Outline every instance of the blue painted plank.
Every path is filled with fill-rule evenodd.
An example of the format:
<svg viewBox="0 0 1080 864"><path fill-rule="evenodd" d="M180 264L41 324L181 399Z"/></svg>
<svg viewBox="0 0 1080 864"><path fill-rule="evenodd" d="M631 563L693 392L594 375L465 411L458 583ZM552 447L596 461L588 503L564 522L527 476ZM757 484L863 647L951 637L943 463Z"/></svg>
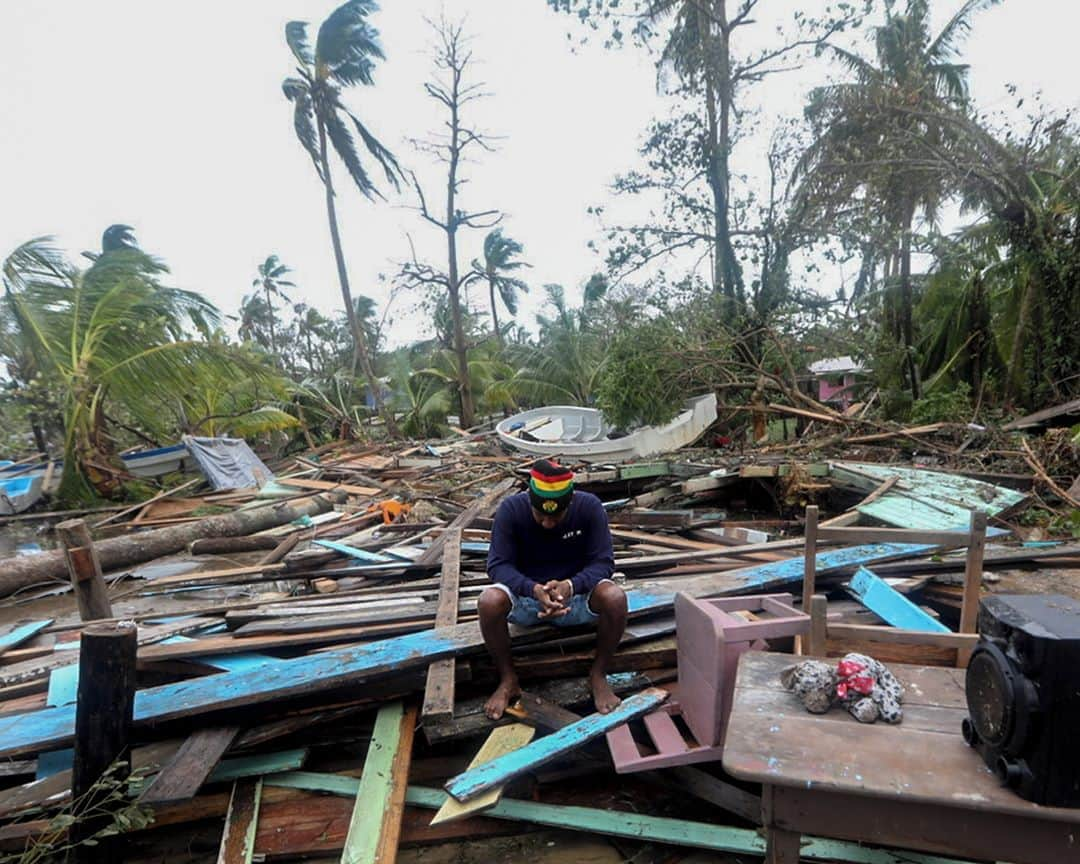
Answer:
<svg viewBox="0 0 1080 864"><path fill-rule="evenodd" d="M392 563L395 559L388 556L360 549L336 541L317 539L314 543L353 558L363 561L373 563Z"/></svg>
<svg viewBox="0 0 1080 864"><path fill-rule="evenodd" d="M892 626L909 630L931 632L951 632L948 628L897 591L865 567L860 567L854 575L849 586L849 591L864 605Z"/></svg>
<svg viewBox="0 0 1080 864"><path fill-rule="evenodd" d="M74 750L69 748L39 754L35 779L41 780L72 769Z"/></svg>
<svg viewBox="0 0 1080 864"><path fill-rule="evenodd" d="M302 767L308 755L308 747L245 757L239 757L223 760L217 764L206 781L207 784L233 780L241 778L293 771Z"/></svg>
<svg viewBox="0 0 1080 864"><path fill-rule="evenodd" d="M0 654L28 640L52 623L54 618L30 622L16 627L0 636Z"/></svg>
<svg viewBox="0 0 1080 864"><path fill-rule="evenodd" d="M261 667L267 664L281 662L280 658L254 652L245 652L236 654L218 655L203 655L191 659L195 662L229 672L248 671ZM162 644L174 644L178 643L196 641L186 636L179 635L162 640ZM216 632L215 628L204 632Z"/></svg>
<svg viewBox="0 0 1080 864"><path fill-rule="evenodd" d="M297 690L309 693L429 664L439 659L482 649L483 643L477 624L469 623L435 631L431 630L287 660L255 669L200 678L138 691L135 701L135 723L159 721L207 711L270 701ZM74 709L70 706L60 706L0 719L0 755L37 751L69 742L74 734ZM723 591L717 590L714 576L676 580L681 590L707 595L747 593L769 586L802 581L803 561L802 557L729 571L722 576ZM883 560L914 556L936 548L925 544L872 544L826 551L816 557L818 574ZM674 602L674 591L638 588L627 593L630 614L668 610Z"/></svg>
<svg viewBox="0 0 1080 864"><path fill-rule="evenodd" d="M75 663L53 670L50 675L46 705L51 706L59 706L76 703L77 694L79 675L79 663Z"/></svg>
<svg viewBox="0 0 1080 864"><path fill-rule="evenodd" d="M666 700L668 693L655 687L626 698L616 709L607 714L592 714L518 749L504 754L453 777L445 785L446 790L457 800L466 801L513 778L574 750L591 740L653 709Z"/></svg>

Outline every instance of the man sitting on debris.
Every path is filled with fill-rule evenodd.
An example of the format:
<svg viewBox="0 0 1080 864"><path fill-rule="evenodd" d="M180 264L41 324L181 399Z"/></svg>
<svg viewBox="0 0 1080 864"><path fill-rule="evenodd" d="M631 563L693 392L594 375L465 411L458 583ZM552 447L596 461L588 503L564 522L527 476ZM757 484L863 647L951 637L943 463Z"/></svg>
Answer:
<svg viewBox="0 0 1080 864"><path fill-rule="evenodd" d="M485 643L494 660L501 682L484 707L488 718L498 719L521 690L512 660L508 622L523 626L547 623L565 627L593 624L597 627L597 653L590 672L590 684L597 711L607 714L620 703L605 677L625 627L627 612L626 593L611 579L614 568L612 541L605 510L599 499L590 493L574 491L572 471L542 458L531 469L528 490L503 500L495 515L487 564L488 574L495 584L483 591L478 602L479 622Z"/></svg>

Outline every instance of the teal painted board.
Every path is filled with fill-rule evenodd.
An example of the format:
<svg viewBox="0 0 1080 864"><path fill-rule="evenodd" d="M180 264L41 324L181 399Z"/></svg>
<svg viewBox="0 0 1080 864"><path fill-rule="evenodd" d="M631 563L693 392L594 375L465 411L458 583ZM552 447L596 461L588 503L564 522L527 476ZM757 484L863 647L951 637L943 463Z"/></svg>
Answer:
<svg viewBox="0 0 1080 864"><path fill-rule="evenodd" d="M608 714L593 714L526 745L466 771L450 779L445 785L446 790L459 801L466 801L517 776L574 750L608 731L650 711L665 701L668 695L666 691L653 688L629 697Z"/></svg>
<svg viewBox="0 0 1080 864"><path fill-rule="evenodd" d="M765 852L765 842L756 831L654 816L573 806L545 804L504 798L498 805L484 811L483 816L614 836L640 839L761 857ZM807 860L846 861L855 864L972 864L970 862L913 852L894 853L843 841L826 840L803 836L801 854ZM311 772L291 772L266 778L267 785L328 793L350 798L356 797L360 780L342 775ZM449 798L442 790L410 785L406 793L406 804L438 811Z"/></svg>
<svg viewBox="0 0 1080 864"><path fill-rule="evenodd" d="M470 622L452 627L423 631L360 645L280 661L263 666L140 690L135 696L135 723L158 722L191 714L270 701L289 694L317 692L426 665L435 660L479 650L484 646L477 624ZM58 706L9 717L0 716L0 756L40 750L67 744L74 735L74 711L72 706ZM726 590L718 593L707 576L678 582L693 594L699 586L703 596L746 593L769 586L802 581L804 559L798 558L752 566L722 574ZM884 560L916 556L936 547L924 544L871 544L825 551L816 557L819 574ZM675 597L671 591L651 591L640 589L628 591L628 607L631 615L669 610Z"/></svg>
<svg viewBox="0 0 1080 864"><path fill-rule="evenodd" d="M69 748L39 754L35 776L35 780L41 780L72 769L73 763L74 750Z"/></svg>
<svg viewBox="0 0 1080 864"><path fill-rule="evenodd" d="M891 587L886 582L864 567L860 567L854 575L849 586L849 591L864 605L894 627L915 631L936 632L952 632L946 626Z"/></svg>
<svg viewBox="0 0 1080 864"><path fill-rule="evenodd" d="M393 766L400 744L402 722L405 714L403 702L397 701L381 707L377 715L356 794L356 798L341 858L342 864L376 864L378 848L382 841L384 813L390 808L394 787Z"/></svg>
<svg viewBox="0 0 1080 864"><path fill-rule="evenodd" d="M54 618L30 622L16 627L0 636L0 654L28 640L53 623Z"/></svg>
<svg viewBox="0 0 1080 864"><path fill-rule="evenodd" d="M280 752L228 759L220 761L207 779L207 783L223 782L248 777L295 771L303 766L308 754L308 748L299 748Z"/></svg>
<svg viewBox="0 0 1080 864"><path fill-rule="evenodd" d="M79 675L79 663L75 663L53 670L50 674L46 705L51 706L59 706L73 704L77 701L77 695Z"/></svg>
<svg viewBox="0 0 1080 864"><path fill-rule="evenodd" d="M319 539L314 541L314 543L345 555L365 562L376 563L391 563L395 561L396 556L393 558L386 555L379 554L349 546L339 542Z"/></svg>
<svg viewBox="0 0 1080 864"><path fill-rule="evenodd" d="M247 671L261 667L267 664L281 662L280 658L254 652L244 652L235 654L223 655L202 655L191 659L195 662L229 672L240 671ZM189 637L180 635L163 640L162 644L174 644L195 641ZM222 624L222 629L226 626Z"/></svg>

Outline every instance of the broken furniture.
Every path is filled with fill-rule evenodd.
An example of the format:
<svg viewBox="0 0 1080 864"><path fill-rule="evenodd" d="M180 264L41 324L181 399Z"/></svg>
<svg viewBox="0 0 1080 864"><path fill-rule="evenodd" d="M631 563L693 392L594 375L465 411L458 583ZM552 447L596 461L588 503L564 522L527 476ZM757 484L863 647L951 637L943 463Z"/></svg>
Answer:
<svg viewBox="0 0 1080 864"><path fill-rule="evenodd" d="M934 531L863 527L840 527L818 523L818 507L809 505L806 509L806 518L802 609L811 611L817 570L816 551L818 541L830 540L848 543L932 544L944 547L967 547L964 581L963 603L960 619L960 632L970 634L974 633L980 593L987 518L983 511L971 512L969 530L950 530ZM818 600L817 622L811 626L810 636L803 652L813 656L825 656L827 601ZM961 647L957 652L957 665L966 665L969 650Z"/></svg>
<svg viewBox="0 0 1080 864"><path fill-rule="evenodd" d="M811 715L781 686L780 673L791 661L786 655L751 651L741 657L723 754L723 770L739 779L762 783L762 814L767 833L767 864L798 862L801 833L870 842L963 857L1034 864L1055 864L1076 859L1080 832L1080 809L1044 807L1022 800L998 781L961 737L961 723L967 712L962 669L898 665L891 667L906 689L904 722L898 726L864 725L842 712Z"/></svg>
<svg viewBox="0 0 1080 864"><path fill-rule="evenodd" d="M652 745L643 753L627 723L606 734L617 773L628 773L719 759L735 684L735 673L740 657L749 650L767 647L765 640L806 634L810 625L809 616L793 608L790 594L755 595L704 600L680 592L675 598L678 669L678 700L642 718ZM680 716L692 739L687 741L674 719Z"/></svg>

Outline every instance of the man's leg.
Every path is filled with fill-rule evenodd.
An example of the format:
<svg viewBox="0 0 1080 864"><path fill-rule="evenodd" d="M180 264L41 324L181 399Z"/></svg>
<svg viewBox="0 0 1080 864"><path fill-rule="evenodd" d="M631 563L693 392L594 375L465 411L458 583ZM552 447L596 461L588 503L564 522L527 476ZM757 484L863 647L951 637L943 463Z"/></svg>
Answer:
<svg viewBox="0 0 1080 864"><path fill-rule="evenodd" d="M627 618L627 602L625 592L614 582L606 581L596 586L590 597L590 607L597 616L597 654L590 673L590 683L597 711L603 714L610 713L622 700L613 692L605 677L612 664L613 657L624 632Z"/></svg>
<svg viewBox="0 0 1080 864"><path fill-rule="evenodd" d="M480 628L486 646L494 661L499 678L499 686L485 704L485 714L491 719L499 719L509 704L521 691L513 664L507 619L512 607L512 600L500 588L488 587L482 593L478 601L478 612Z"/></svg>

